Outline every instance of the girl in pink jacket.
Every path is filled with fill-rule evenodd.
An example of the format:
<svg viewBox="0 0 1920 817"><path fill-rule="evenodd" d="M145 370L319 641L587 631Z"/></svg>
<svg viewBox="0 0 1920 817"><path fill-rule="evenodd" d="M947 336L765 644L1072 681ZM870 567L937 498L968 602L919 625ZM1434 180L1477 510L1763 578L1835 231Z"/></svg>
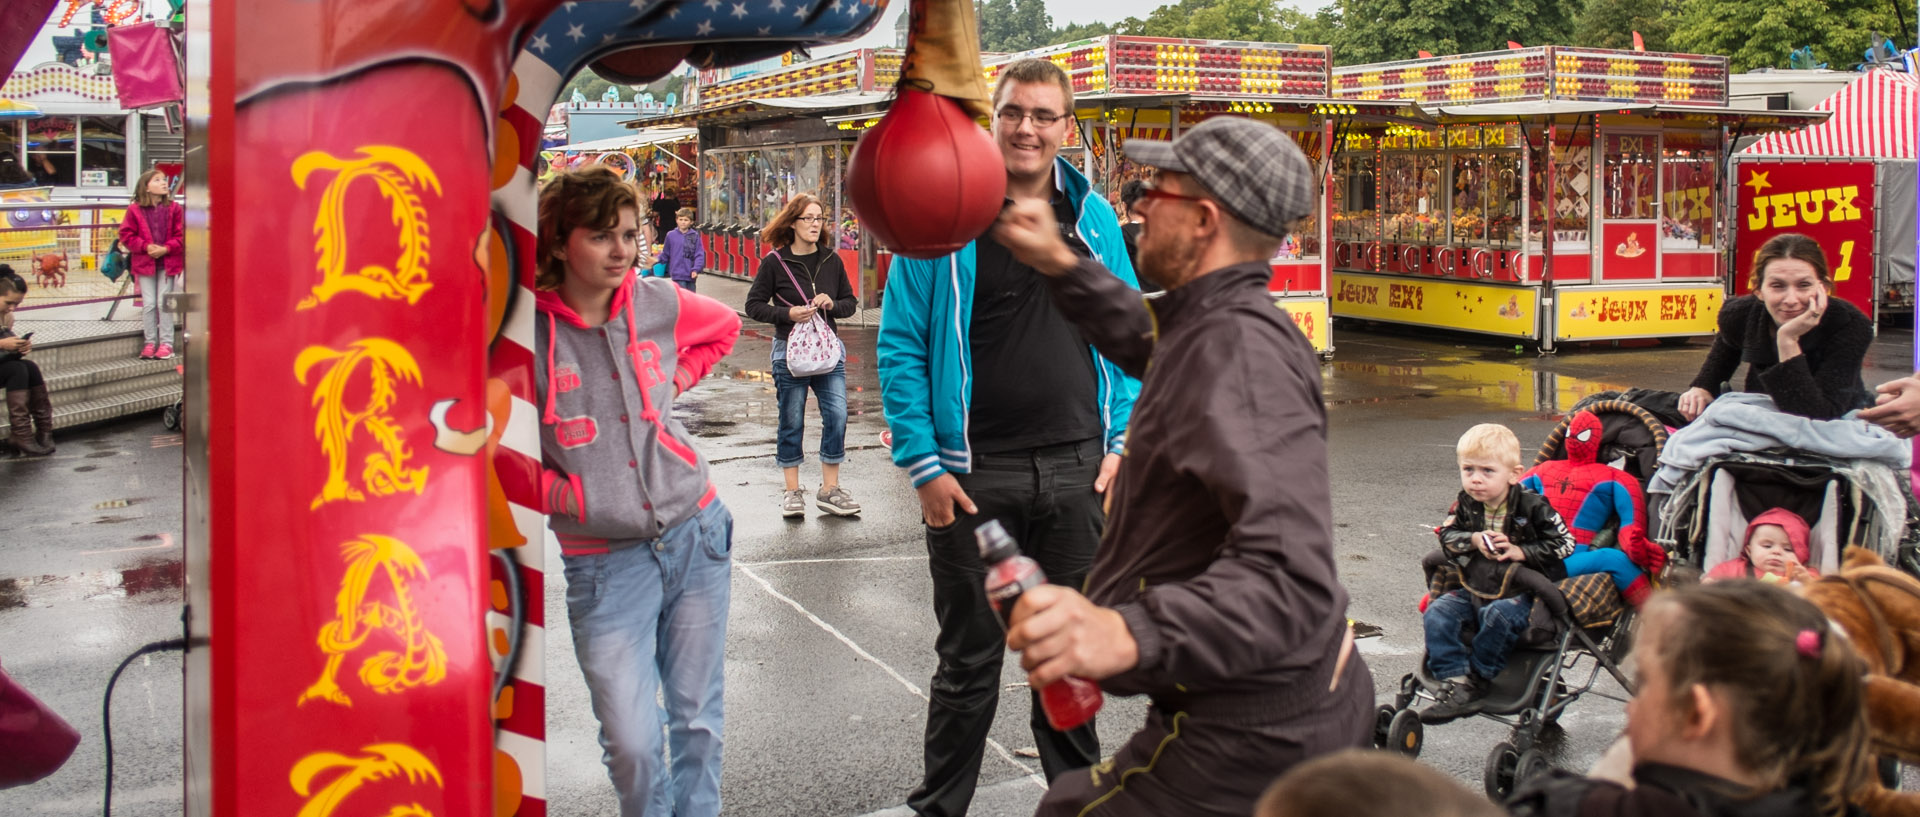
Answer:
<svg viewBox="0 0 1920 817"><path fill-rule="evenodd" d="M174 332L172 315L164 309L164 297L176 288L178 279L184 269L184 208L171 199L168 175L155 167L140 175L133 189L133 203L128 209L119 230L119 241L129 257L129 268L138 283L145 342L140 359L172 359Z"/></svg>
<svg viewBox="0 0 1920 817"><path fill-rule="evenodd" d="M604 168L559 173L543 187L539 208L535 374L550 526L562 548L569 622L622 815L713 817L720 809L723 661L729 602L732 517L717 496L693 437L674 415L673 403L734 346L741 323L731 308L662 279L635 276L642 207L636 191Z"/></svg>

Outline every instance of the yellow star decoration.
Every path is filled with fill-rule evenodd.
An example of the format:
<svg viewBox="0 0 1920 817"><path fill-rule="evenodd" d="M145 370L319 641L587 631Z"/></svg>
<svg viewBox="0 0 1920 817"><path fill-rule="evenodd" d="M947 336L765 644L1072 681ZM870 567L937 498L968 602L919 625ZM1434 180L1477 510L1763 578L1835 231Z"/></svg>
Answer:
<svg viewBox="0 0 1920 817"><path fill-rule="evenodd" d="M1756 171L1752 172L1750 179L1745 185L1753 188L1754 194L1759 195L1761 191L1772 186L1768 180L1769 172Z"/></svg>

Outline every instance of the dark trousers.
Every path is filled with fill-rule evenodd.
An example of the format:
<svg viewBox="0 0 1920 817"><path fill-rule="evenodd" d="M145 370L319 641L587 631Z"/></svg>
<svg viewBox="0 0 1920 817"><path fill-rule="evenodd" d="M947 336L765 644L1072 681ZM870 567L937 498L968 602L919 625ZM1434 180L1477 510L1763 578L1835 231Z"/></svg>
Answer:
<svg viewBox="0 0 1920 817"><path fill-rule="evenodd" d="M1195 701L1196 707L1178 708L1154 702L1143 725L1108 761L1053 781L1034 817L1244 817L1252 812L1259 797L1274 780L1298 764L1327 753L1370 746L1375 702L1371 675L1357 651L1350 658L1337 690L1326 691L1326 674L1316 677L1310 690L1268 709L1281 714L1204 710L1205 700Z"/></svg>
<svg viewBox="0 0 1920 817"><path fill-rule="evenodd" d="M907 800L914 813L943 817L966 814L973 795L1000 693L1006 635L987 602L984 589L985 570L975 545L974 528L996 518L1019 543L1024 554L1036 560L1053 583L1079 589L1091 564L1105 522L1100 496L1092 490L1105 449L1097 439L1010 454L976 455L972 473L954 475L979 510L975 515L960 515L951 526L926 530L937 622L938 667L930 685L930 701L925 737L925 779ZM1068 771L1093 765L1099 760L1099 742L1092 722L1064 733L1050 729L1036 693L1031 698L1031 724L1045 775L1051 780Z"/></svg>
<svg viewBox="0 0 1920 817"><path fill-rule="evenodd" d="M20 391L43 385L44 381L40 369L34 361L22 358L0 363L0 391Z"/></svg>

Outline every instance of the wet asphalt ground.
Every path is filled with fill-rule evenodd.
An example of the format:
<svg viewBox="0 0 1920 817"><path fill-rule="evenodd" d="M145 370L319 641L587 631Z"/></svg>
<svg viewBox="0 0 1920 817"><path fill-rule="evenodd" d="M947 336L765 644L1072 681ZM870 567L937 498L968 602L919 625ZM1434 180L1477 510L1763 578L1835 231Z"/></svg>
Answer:
<svg viewBox="0 0 1920 817"><path fill-rule="evenodd" d="M772 463L777 410L767 364L770 336L749 325L732 356L676 406L713 464L713 478L736 520L727 684L725 810L739 815L894 815L919 776L926 687L934 667L930 586L916 498L879 443L884 424L872 356L873 330L850 328L848 457L841 480L867 508L861 518L784 520L776 513L781 476ZM1353 618L1379 634L1359 642L1384 701L1420 655L1418 558L1432 547L1431 529L1457 491L1453 441L1471 423L1500 422L1515 428L1529 456L1569 406L1588 393L1627 386L1684 389L1706 346L1565 349L1555 357L1535 357L1491 340L1410 330L1341 325L1333 336L1339 354L1325 368L1339 562ZM140 645L180 634L181 440L151 415L61 435L56 457L0 463L0 665L76 725L85 736L77 754L62 771L34 786L0 792L0 815L99 814L103 774L101 696L114 665ZM181 658L166 653L134 661L114 694L115 815L181 815ZM546 604L556 626L546 631L549 814L617 814L567 629L559 558L548 542ZM1011 661L972 813L986 817L1029 815L1042 790L1030 734L1024 676ZM1574 705L1548 735L1547 746L1558 766L1586 769L1623 726L1622 704L1590 695ZM1428 730L1422 759L1478 790L1485 756L1507 729L1478 718ZM1912 334L1884 331L1866 362L1870 386L1911 370ZM1103 746L1111 753L1144 715L1143 701L1110 698L1099 720ZM817 448L817 414L809 415L808 456ZM819 473L810 461L802 483L817 489Z"/></svg>

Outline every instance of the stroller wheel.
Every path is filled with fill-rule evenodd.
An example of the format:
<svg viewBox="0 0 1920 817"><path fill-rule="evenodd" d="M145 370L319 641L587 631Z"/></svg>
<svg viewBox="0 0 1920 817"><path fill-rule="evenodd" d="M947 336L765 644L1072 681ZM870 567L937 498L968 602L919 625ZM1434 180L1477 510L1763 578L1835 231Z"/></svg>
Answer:
<svg viewBox="0 0 1920 817"><path fill-rule="evenodd" d="M162 417L164 427L169 430L178 430L180 427L180 416L181 408L177 403L163 408Z"/></svg>
<svg viewBox="0 0 1920 817"><path fill-rule="evenodd" d="M1401 709L1392 717L1387 730L1385 748L1404 754L1411 758L1418 758L1423 745L1423 725L1415 712L1410 709Z"/></svg>
<svg viewBox="0 0 1920 817"><path fill-rule="evenodd" d="M1382 705L1377 708L1373 736L1373 743L1376 748L1384 748L1390 745L1388 738L1391 724L1398 711L1391 705Z"/></svg>
<svg viewBox="0 0 1920 817"><path fill-rule="evenodd" d="M1520 755L1512 744L1504 741L1494 746L1487 757L1483 775L1483 783L1486 795L1496 802L1504 802L1512 792L1516 781Z"/></svg>
<svg viewBox="0 0 1920 817"><path fill-rule="evenodd" d="M1538 775L1546 773L1551 767L1551 763L1547 759L1543 752L1536 748L1520 754L1516 762L1514 784L1523 783Z"/></svg>

